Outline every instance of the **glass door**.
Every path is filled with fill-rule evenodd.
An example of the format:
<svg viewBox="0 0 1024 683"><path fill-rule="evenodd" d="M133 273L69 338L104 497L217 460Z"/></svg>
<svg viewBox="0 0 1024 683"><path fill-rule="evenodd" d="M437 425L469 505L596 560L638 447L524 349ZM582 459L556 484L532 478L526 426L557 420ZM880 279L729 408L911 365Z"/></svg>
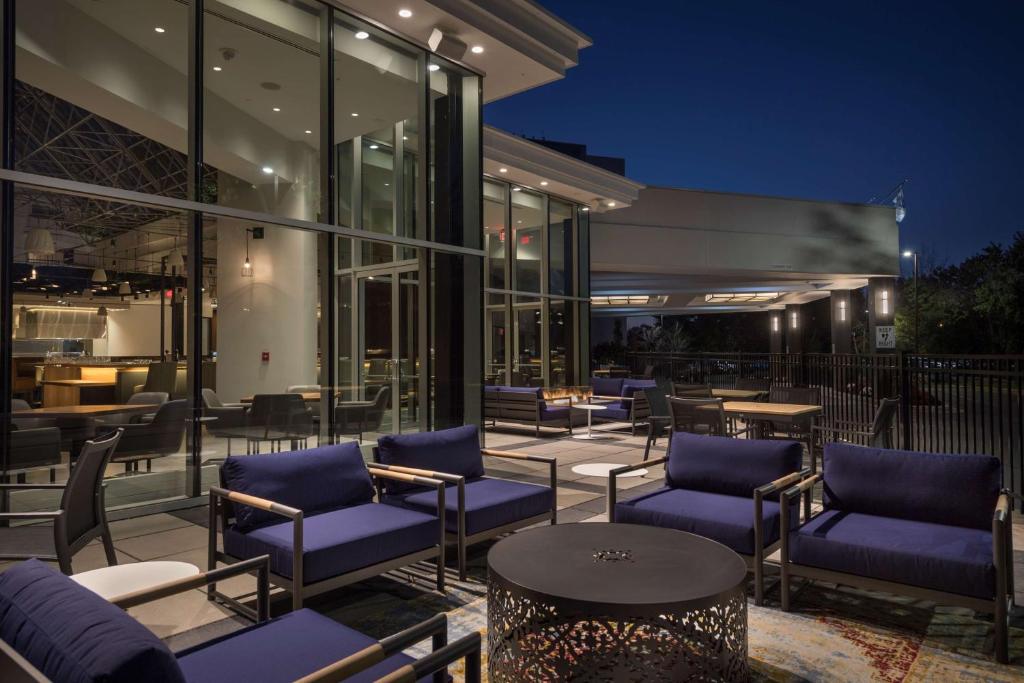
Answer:
<svg viewBox="0 0 1024 683"><path fill-rule="evenodd" d="M542 308L539 301L530 305L517 304L513 307L515 327L512 375L511 382L512 386L528 386L539 387L544 386L542 314Z"/></svg>

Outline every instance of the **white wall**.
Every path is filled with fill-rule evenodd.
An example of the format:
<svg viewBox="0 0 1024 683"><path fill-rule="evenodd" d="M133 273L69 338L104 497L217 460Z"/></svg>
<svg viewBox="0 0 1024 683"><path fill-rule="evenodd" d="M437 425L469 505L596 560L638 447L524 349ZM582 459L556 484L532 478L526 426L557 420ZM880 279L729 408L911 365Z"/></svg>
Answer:
<svg viewBox="0 0 1024 683"><path fill-rule="evenodd" d="M169 306L165 308L165 343L161 346L159 340L161 306L154 304L135 304L124 310L109 310L107 318L107 329L106 350L101 353L98 346L94 343L94 355L123 356L159 356L163 349L170 349L171 339L171 312Z"/></svg>

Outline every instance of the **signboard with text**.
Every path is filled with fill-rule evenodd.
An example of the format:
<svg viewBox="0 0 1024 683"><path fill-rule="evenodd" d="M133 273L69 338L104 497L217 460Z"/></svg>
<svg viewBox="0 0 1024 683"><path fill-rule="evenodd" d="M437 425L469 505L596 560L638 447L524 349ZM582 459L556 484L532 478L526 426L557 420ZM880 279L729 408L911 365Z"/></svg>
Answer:
<svg viewBox="0 0 1024 683"><path fill-rule="evenodd" d="M896 343L895 327L890 325L880 325L876 327L876 340L875 347L878 349L896 349Z"/></svg>

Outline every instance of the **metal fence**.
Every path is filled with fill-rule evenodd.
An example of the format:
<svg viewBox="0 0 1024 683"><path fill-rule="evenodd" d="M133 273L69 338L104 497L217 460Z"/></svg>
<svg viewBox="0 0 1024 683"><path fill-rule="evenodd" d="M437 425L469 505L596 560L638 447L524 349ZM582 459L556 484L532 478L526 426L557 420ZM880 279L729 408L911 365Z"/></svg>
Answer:
<svg viewBox="0 0 1024 683"><path fill-rule="evenodd" d="M808 386L821 388L825 424L841 421L870 422L881 398L900 397L897 443L906 449L936 452L992 454L1003 461L1005 482L1014 490L1024 492L1024 356L915 355L911 354L865 355L845 354L657 353L628 353L623 360L631 374L640 375L649 370L681 382L706 383L718 388L732 387L739 378L766 379L779 386Z"/></svg>

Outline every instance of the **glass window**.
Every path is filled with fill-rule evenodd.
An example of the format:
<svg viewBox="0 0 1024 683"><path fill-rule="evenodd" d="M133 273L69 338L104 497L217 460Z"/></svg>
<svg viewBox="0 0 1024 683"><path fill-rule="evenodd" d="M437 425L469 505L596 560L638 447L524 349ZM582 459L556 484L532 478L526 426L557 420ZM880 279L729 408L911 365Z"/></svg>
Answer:
<svg viewBox="0 0 1024 683"><path fill-rule="evenodd" d="M319 4L302 0L269 0L233 6L230 15L209 7L205 12L204 61L204 162L213 169L206 201L223 206L251 210L294 219L317 221L320 211L320 27L323 11Z"/></svg>
<svg viewBox="0 0 1024 683"><path fill-rule="evenodd" d="M557 387L568 386L574 384L575 334L575 327L572 302L552 300L549 306L549 325L550 375L549 386Z"/></svg>
<svg viewBox="0 0 1024 683"><path fill-rule="evenodd" d="M112 460L105 494L108 509L185 496L184 475L188 458L185 434L191 406L186 377L190 366L202 373L207 365L188 353L190 310L186 269L189 261L186 213L18 186L14 198L13 266L2 273L13 290L13 396L16 400L15 430L8 448L0 449L0 470L26 470L30 482L66 481L70 465L85 441L121 425L131 424ZM56 501L43 500L30 491L12 493L12 510L53 509ZM84 410L83 415L52 413L44 419L31 415L35 408ZM209 317L208 297L202 298L204 326ZM214 481L215 466L202 474ZM139 420L144 415L156 416L151 423Z"/></svg>
<svg viewBox="0 0 1024 683"><path fill-rule="evenodd" d="M590 237L589 222L590 212L586 207L579 207L577 214L579 261L579 298L590 299ZM583 320L589 320L589 316L584 316Z"/></svg>
<svg viewBox="0 0 1024 683"><path fill-rule="evenodd" d="M489 385L507 385L506 369L507 365L506 357L508 332L507 325L507 313L504 305L498 306L488 306L486 321L487 329L485 341L486 346L485 351L485 383Z"/></svg>
<svg viewBox="0 0 1024 683"><path fill-rule="evenodd" d="M548 264L549 282L549 293L569 296L573 294L572 278L574 270L573 255L573 219L574 209L573 205L552 198L549 202Z"/></svg>
<svg viewBox="0 0 1024 683"><path fill-rule="evenodd" d="M514 187L511 192L513 240L514 286L516 291L540 293L542 279L543 231L547 221L544 211L544 196Z"/></svg>
<svg viewBox="0 0 1024 683"><path fill-rule="evenodd" d="M486 267L487 271L485 282L487 287L495 289L507 289L506 274L507 208L506 200L507 186L502 183L484 181L483 191L484 199L484 237L487 256Z"/></svg>
<svg viewBox="0 0 1024 683"><path fill-rule="evenodd" d="M433 214L433 240L448 244L457 244L473 248L481 248L482 238L480 207L481 198L480 133L480 82L477 76L462 71L442 60L432 60L430 67L429 107L431 111L430 170L431 201Z"/></svg>
<svg viewBox="0 0 1024 683"><path fill-rule="evenodd" d="M187 185L187 135L188 119L187 58L189 3L172 0L138 0L134 2L80 2L69 0L19 0L16 5L16 59L14 156L15 170L163 196L185 198Z"/></svg>
<svg viewBox="0 0 1024 683"><path fill-rule="evenodd" d="M544 386L543 357L542 301L522 298L513 306L515 327L515 344L513 351L512 386Z"/></svg>

